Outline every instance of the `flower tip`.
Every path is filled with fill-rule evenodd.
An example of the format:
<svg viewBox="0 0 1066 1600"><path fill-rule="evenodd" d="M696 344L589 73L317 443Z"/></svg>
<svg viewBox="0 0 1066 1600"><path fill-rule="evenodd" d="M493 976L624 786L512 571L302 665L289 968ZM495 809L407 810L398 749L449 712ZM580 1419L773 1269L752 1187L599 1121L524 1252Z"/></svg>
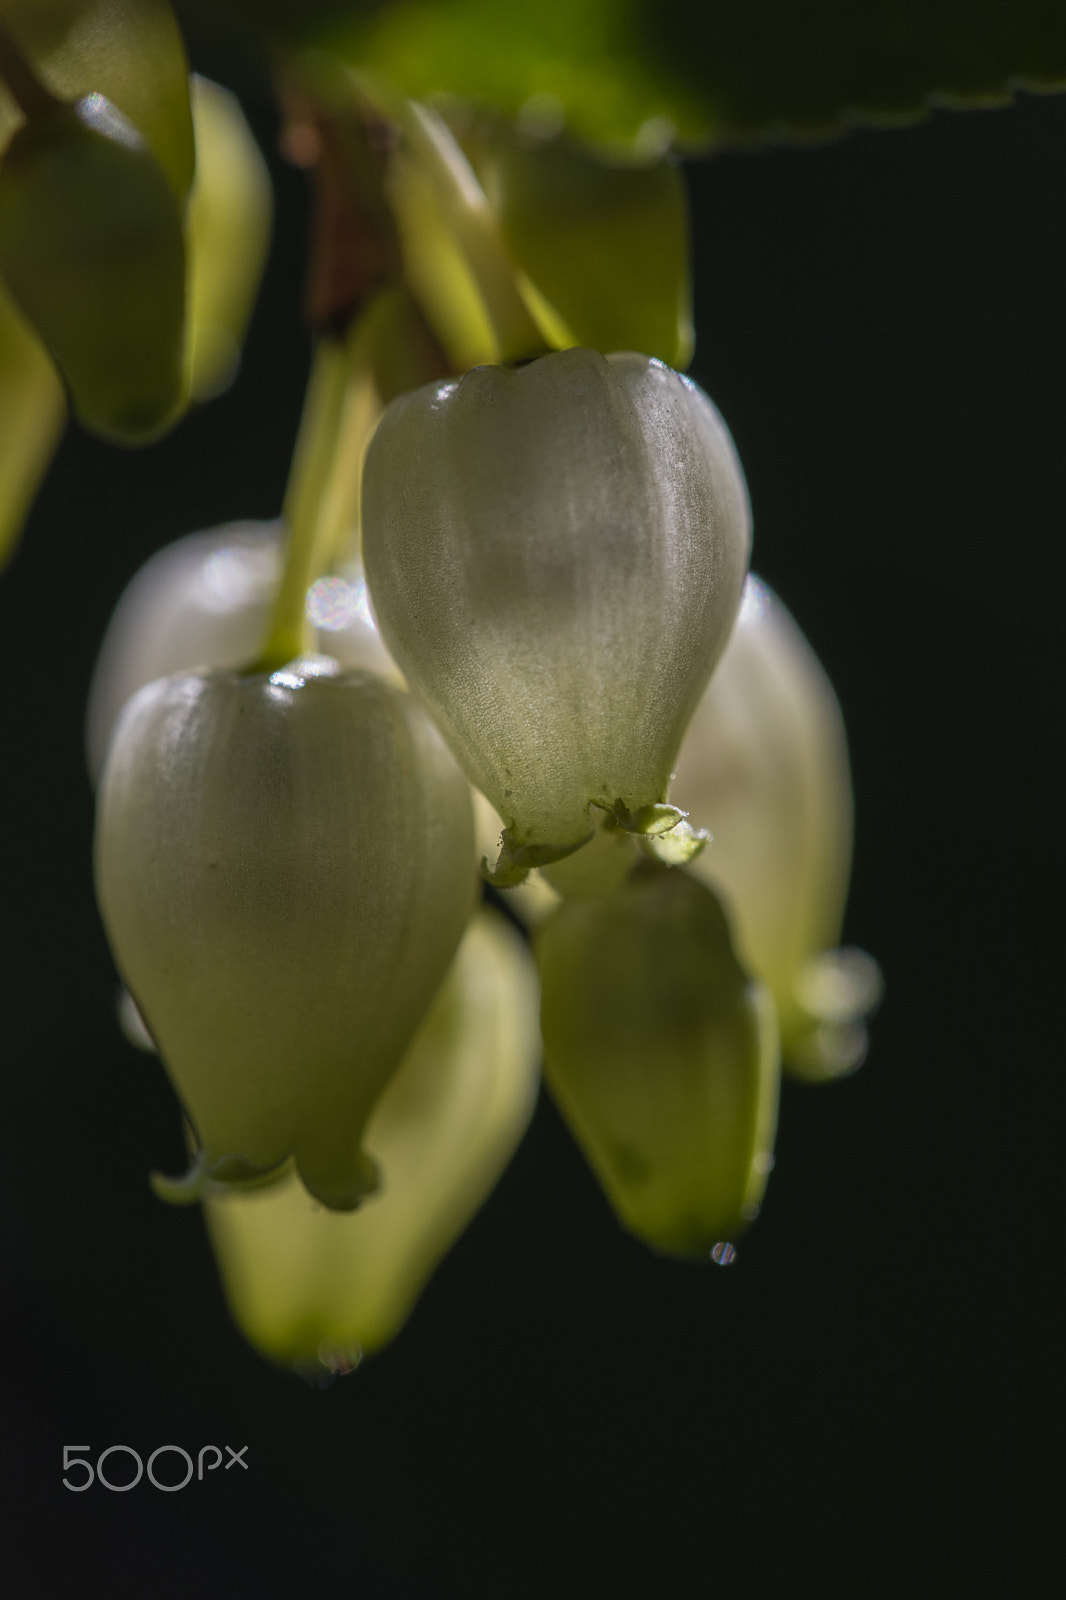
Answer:
<svg viewBox="0 0 1066 1600"><path fill-rule="evenodd" d="M626 831L643 836L657 837L669 833L686 820L687 813L674 806L664 803L652 803L641 806L631 813L621 800L616 800L613 810L613 816L618 826Z"/></svg>
<svg viewBox="0 0 1066 1600"><path fill-rule="evenodd" d="M318 1161L313 1157L297 1155L296 1170L309 1195L330 1211L348 1213L358 1210L363 1201L379 1189L380 1175L377 1163L362 1149L357 1148L353 1157L348 1151L342 1164Z"/></svg>
<svg viewBox="0 0 1066 1600"><path fill-rule="evenodd" d="M532 869L545 867L573 855L593 838L596 828L590 827L588 833L577 842L564 845L543 844L523 845L516 843L507 828L501 836L501 846L495 867L490 869L486 858L482 858L480 869L482 876L492 887L509 888L520 885Z"/></svg>

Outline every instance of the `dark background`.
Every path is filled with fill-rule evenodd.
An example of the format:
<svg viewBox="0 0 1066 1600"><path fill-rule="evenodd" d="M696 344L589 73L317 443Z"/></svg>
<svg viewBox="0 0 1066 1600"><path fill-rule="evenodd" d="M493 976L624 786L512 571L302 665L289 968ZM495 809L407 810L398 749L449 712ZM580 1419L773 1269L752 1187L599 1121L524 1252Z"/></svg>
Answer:
<svg viewBox="0 0 1066 1600"><path fill-rule="evenodd" d="M278 511L308 355L296 318L305 220L300 179L282 170L275 256L238 387L154 450L126 457L71 431L0 590L0 748L3 752L2 1362L0 1587L15 1600L47 1600L76 1591L127 1597L350 1595L356 1600L829 1595L1047 1595L1062 1442L1051 1404L1059 1358L1059 898L1063 826L1057 774L1066 408L1066 100L1023 98L1009 111L939 115L911 131L862 132L831 148L723 155L692 171L700 341L695 370L735 431L756 516L756 565L798 617L838 688L850 730L859 823L846 937L878 955L888 982L867 1065L844 1084L784 1090L776 1165L761 1218L727 1271L658 1260L621 1232L547 1102L497 1193L447 1260L396 1345L329 1389L315 1390L261 1362L229 1324L198 1215L156 1203L145 1175L182 1161L176 1105L157 1065L126 1046L113 1024L114 979L89 881L92 801L82 762L81 717L92 658L120 588L151 550L197 526ZM62 1445L125 1443L147 1455L159 1443L248 1445L249 1471L220 1472L176 1495L62 1488Z"/></svg>

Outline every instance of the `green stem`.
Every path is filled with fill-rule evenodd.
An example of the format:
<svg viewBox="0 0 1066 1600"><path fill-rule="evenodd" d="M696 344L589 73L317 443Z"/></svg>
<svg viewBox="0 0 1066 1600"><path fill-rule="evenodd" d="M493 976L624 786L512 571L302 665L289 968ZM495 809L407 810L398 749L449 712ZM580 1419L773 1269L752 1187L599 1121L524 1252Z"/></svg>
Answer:
<svg viewBox="0 0 1066 1600"><path fill-rule="evenodd" d="M351 359L344 341L323 336L317 345L283 508L286 537L283 572L272 613L266 646L248 671L271 673L309 648L312 631L306 617L306 595L311 584L329 562L329 552L322 549L321 522L322 501L328 485L335 460L337 437L346 399Z"/></svg>
<svg viewBox="0 0 1066 1600"><path fill-rule="evenodd" d="M410 100L405 103L401 126L413 158L431 181L443 205L453 237L461 247L482 297L485 310L499 346L501 359L509 361L540 353L545 343L518 290L515 265L500 234L496 218L462 150L442 119L428 108Z"/></svg>

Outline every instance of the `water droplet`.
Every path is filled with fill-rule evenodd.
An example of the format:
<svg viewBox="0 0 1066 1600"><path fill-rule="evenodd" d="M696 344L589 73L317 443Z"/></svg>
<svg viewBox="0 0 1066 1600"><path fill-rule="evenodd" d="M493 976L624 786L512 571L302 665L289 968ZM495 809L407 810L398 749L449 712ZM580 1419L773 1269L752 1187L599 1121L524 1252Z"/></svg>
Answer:
<svg viewBox="0 0 1066 1600"><path fill-rule="evenodd" d="M345 1376L355 1371L362 1359L362 1349L356 1344L348 1346L338 1346L323 1342L318 1347L317 1356L320 1363L334 1376Z"/></svg>
<svg viewBox="0 0 1066 1600"><path fill-rule="evenodd" d="M270 684L276 687L295 690L304 687L309 679L337 677L341 671L340 663L334 658L326 655L314 653L307 653L293 659L282 668L271 674Z"/></svg>
<svg viewBox="0 0 1066 1600"><path fill-rule="evenodd" d="M320 577L310 586L306 601L306 615L314 626L325 631L341 631L359 620L366 620L366 605L365 592L339 575Z"/></svg>
<svg viewBox="0 0 1066 1600"><path fill-rule="evenodd" d="M736 1248L730 1242L717 1242L711 1250L711 1258L714 1263L720 1266L729 1266L736 1260L737 1254Z"/></svg>

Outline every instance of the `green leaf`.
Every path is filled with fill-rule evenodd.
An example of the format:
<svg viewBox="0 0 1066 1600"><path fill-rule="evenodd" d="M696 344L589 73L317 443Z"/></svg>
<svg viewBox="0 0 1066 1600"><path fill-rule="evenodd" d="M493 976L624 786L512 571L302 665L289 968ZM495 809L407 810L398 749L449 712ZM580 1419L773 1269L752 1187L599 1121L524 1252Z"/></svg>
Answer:
<svg viewBox="0 0 1066 1600"><path fill-rule="evenodd" d="M690 147L760 136L805 136L837 130L856 120L920 116L934 95L959 103L999 103L1014 82L1052 88L1066 84L1066 7L1053 0L805 0L554 0L401 0L386 6L349 5L345 23L333 23L325 34L342 53L418 98L445 91L510 112L562 113L571 132L590 141L654 153L673 135ZM305 31L333 8L319 5L302 24ZM276 25L283 6L269 7Z"/></svg>
<svg viewBox="0 0 1066 1600"><path fill-rule="evenodd" d="M178 197L183 200L191 184L195 163L185 50L172 11L163 0L7 0L0 0L0 17L49 90L69 102L94 92L105 95L134 125L150 146ZM0 149L23 119L12 99L0 83Z"/></svg>

